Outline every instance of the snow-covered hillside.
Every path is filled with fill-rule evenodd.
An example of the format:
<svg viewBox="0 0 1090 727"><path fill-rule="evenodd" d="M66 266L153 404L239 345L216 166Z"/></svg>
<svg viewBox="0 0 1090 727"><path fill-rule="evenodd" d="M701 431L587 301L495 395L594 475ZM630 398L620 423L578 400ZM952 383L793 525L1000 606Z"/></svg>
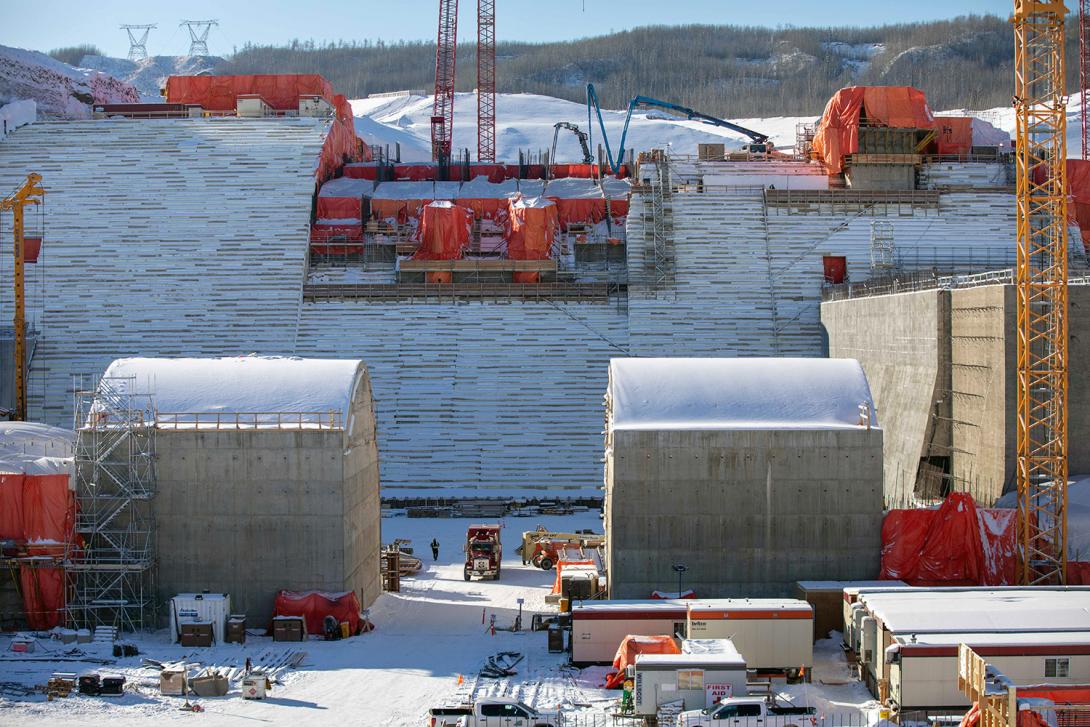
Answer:
<svg viewBox="0 0 1090 727"><path fill-rule="evenodd" d="M136 102L140 100L137 90L131 85L100 71L73 67L36 51L0 46L0 105L16 100L32 100L36 102L38 113L43 116L78 119L89 117L93 103L117 103Z"/></svg>
<svg viewBox="0 0 1090 727"><path fill-rule="evenodd" d="M497 100L497 160L517 162L520 149L536 153L551 148L555 122L570 121L587 131L587 111L585 105L551 97L531 94L499 94ZM415 96L372 98L352 101L357 133L370 144L401 144L402 161L424 161L430 159L430 124L432 96ZM642 110L633 116L625 146L639 151L668 146L675 154L696 154L698 143L725 143L729 149L749 141L745 136L700 122L670 119L665 113ZM460 93L456 95L453 147L457 149L469 148L475 158L477 145L476 98L473 93ZM793 147L798 117L778 117L766 119L737 119L739 125L770 135L777 147ZM574 135L565 131L559 137L556 161L581 161L581 151ZM626 111L603 111L610 144L616 155ZM593 146L603 143L596 119L593 128ZM804 119L812 122L817 117Z"/></svg>
<svg viewBox="0 0 1090 727"><path fill-rule="evenodd" d="M165 84L166 78L172 75L192 75L213 74L218 66L225 62L222 58L211 56L154 56L135 62L131 60L93 55L87 55L80 61L83 67L99 70L131 84L138 90L143 101L153 103L162 102L160 91Z"/></svg>

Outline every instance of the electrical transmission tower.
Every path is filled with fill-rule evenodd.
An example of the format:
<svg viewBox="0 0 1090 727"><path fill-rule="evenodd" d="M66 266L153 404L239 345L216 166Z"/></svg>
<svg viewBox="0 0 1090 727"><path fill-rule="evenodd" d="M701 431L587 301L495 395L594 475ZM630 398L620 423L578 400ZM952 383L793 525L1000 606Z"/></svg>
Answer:
<svg viewBox="0 0 1090 727"><path fill-rule="evenodd" d="M136 61L148 59L148 55L146 44L150 30L158 28L156 24L138 25L132 25L126 24L119 27L126 31L130 42L130 46L128 57L129 61Z"/></svg>
<svg viewBox="0 0 1090 727"><path fill-rule="evenodd" d="M199 21L185 20L181 21L179 27L186 27L190 33L191 43L188 56L206 56L210 55L207 43L207 39L210 31L213 26L218 26L218 21L214 19L212 20L197 20Z"/></svg>
<svg viewBox="0 0 1090 727"><path fill-rule="evenodd" d="M1015 281L1017 304L1017 461L1019 580L1024 585L1063 584L1066 580L1068 449L1068 342L1066 166L1066 105L1064 42L1065 4L1055 0L1015 0L1013 20L1015 39L1016 192L1017 263Z"/></svg>
<svg viewBox="0 0 1090 727"><path fill-rule="evenodd" d="M477 84L478 88L478 161L483 162L495 162L496 154L496 50L495 27L495 0L478 0Z"/></svg>
<svg viewBox="0 0 1090 727"><path fill-rule="evenodd" d="M435 94L431 124L432 153L435 160L440 162L449 161L451 154L453 126L458 8L458 0L440 0L436 55Z"/></svg>

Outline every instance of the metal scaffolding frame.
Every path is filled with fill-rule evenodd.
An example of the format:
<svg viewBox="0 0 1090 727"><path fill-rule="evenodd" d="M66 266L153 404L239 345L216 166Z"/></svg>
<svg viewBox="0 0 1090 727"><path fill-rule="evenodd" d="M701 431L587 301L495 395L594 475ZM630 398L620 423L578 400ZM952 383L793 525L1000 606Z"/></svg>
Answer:
<svg viewBox="0 0 1090 727"><path fill-rule="evenodd" d="M1017 466L1019 557L1020 584L1039 585L1066 582L1068 447L1068 286L1066 176L1065 3L1016 0L1013 19L1016 51L1015 74L1017 237L1018 246L1015 282L1017 301Z"/></svg>
<svg viewBox="0 0 1090 727"><path fill-rule="evenodd" d="M64 560L68 591L67 621L77 627L111 626L128 631L154 627L156 620L154 526L150 503L155 493L154 406L150 393L139 391L134 377L102 377L89 387L79 377L74 383L77 441L75 454L77 511L75 529L83 542L70 544Z"/></svg>

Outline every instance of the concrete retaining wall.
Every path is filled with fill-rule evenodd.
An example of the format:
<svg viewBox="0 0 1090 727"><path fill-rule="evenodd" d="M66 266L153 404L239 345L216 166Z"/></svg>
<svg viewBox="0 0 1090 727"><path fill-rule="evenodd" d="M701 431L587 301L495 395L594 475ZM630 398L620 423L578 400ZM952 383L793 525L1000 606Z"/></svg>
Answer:
<svg viewBox="0 0 1090 727"><path fill-rule="evenodd" d="M795 581L809 579L853 580L878 576L882 506L882 431L872 430L713 431L616 431L606 462L607 484L605 519L611 598L648 598L653 590L676 590L677 576L670 566L680 562L688 566L681 586L694 589L700 597L787 596L794 593Z"/></svg>

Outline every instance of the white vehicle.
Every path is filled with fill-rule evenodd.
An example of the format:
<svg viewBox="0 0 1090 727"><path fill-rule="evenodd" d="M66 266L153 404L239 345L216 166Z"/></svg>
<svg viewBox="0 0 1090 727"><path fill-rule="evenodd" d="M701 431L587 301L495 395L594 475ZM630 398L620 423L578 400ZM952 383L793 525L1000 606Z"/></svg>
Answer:
<svg viewBox="0 0 1090 727"><path fill-rule="evenodd" d="M559 727L559 715L554 712L540 712L514 699L504 698L479 699L474 705L432 708L429 712L429 727Z"/></svg>
<svg viewBox="0 0 1090 727"><path fill-rule="evenodd" d="M765 697L730 697L722 700L717 704L702 710L685 711L680 714L677 724L682 727L813 727L815 710L813 708L771 705Z"/></svg>

